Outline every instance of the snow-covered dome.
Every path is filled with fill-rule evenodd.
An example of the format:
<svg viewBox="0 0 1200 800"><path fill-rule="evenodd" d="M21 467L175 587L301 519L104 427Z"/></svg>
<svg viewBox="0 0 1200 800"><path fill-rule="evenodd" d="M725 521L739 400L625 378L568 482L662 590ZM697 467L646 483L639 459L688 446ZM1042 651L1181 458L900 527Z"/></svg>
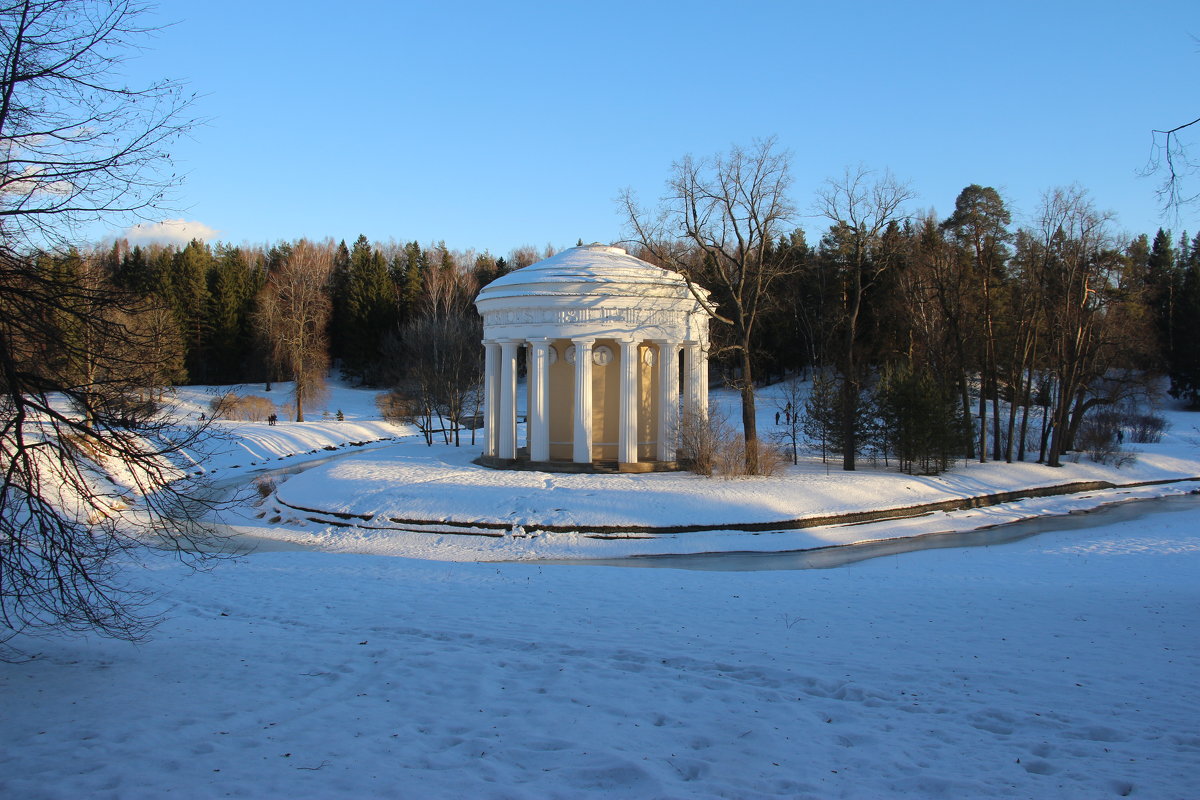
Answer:
<svg viewBox="0 0 1200 800"><path fill-rule="evenodd" d="M568 338L579 336L658 338L677 340L706 339L707 319L682 275L631 256L624 249L596 243L567 249L549 258L500 277L481 289L475 303L485 322L485 338Z"/></svg>

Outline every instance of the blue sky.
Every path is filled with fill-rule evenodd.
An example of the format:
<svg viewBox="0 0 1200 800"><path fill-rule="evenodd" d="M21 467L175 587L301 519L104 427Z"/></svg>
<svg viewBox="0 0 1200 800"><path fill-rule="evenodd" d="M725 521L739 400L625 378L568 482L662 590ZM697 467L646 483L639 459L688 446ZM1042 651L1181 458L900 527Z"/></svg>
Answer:
<svg viewBox="0 0 1200 800"><path fill-rule="evenodd" d="M1200 229L1200 209L1177 221L1159 216L1152 179L1137 177L1150 151L1150 130L1200 117L1200 3L1188 2L822 3L784 2L347 2L181 0L161 3L155 19L172 23L130 67L132 76L183 78L200 96L195 110L209 121L172 150L186 181L177 192L175 216L224 241L256 243L306 237L434 242L503 254L517 246L617 240L624 232L614 198L627 186L649 202L660 196L672 162L687 154L705 156L773 134L792 155L797 223L817 237L826 224L806 214L822 181L859 162L909 180L918 196L912 207L948 214L960 189L971 183L996 186L1021 220L1034 213L1043 190L1077 181L1132 234L1166 227Z"/></svg>

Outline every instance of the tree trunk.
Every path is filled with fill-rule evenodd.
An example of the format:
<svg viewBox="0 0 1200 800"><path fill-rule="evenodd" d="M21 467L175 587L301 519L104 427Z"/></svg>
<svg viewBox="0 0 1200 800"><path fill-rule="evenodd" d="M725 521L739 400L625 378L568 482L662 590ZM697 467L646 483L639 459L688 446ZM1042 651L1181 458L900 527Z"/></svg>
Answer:
<svg viewBox="0 0 1200 800"><path fill-rule="evenodd" d="M745 466L748 474L757 475L759 470L758 459L758 442L756 422L755 396L748 336L743 338L742 355L742 385L741 390L742 416L745 450Z"/></svg>
<svg viewBox="0 0 1200 800"><path fill-rule="evenodd" d="M986 398L985 375L981 370L980 377L979 420L979 463L986 463L987 459L987 407Z"/></svg>

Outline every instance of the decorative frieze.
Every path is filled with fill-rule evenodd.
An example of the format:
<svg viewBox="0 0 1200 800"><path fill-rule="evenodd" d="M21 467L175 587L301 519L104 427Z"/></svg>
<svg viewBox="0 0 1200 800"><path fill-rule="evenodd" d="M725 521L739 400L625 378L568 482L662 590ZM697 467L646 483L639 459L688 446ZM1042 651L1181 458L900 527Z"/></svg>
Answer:
<svg viewBox="0 0 1200 800"><path fill-rule="evenodd" d="M667 328L686 324L687 312L663 309L586 307L577 308L526 308L504 309L488 311L484 316L486 327L514 325L567 325L578 324L601 325L614 325L634 328L643 327L654 327Z"/></svg>

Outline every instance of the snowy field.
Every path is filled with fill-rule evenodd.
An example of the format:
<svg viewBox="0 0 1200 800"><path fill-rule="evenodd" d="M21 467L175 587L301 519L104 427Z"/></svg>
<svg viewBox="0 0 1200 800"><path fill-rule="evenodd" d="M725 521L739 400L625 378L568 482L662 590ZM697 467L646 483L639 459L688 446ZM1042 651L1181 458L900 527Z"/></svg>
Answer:
<svg viewBox="0 0 1200 800"><path fill-rule="evenodd" d="M254 535L309 550L253 553L197 574L158 558L130 576L156 593L163 622L147 644L53 637L18 641L37 660L0 666L0 798L294 797L505 798L974 798L1188 798L1200 795L1200 635L1200 503L1113 524L1047 534L1003 546L914 552L827 570L715 572L520 563L521 558L636 553L644 540L606 541L554 533L496 538L325 526L297 513L269 522L279 501L368 514L418 517L415 503L426 503L439 519L549 520L583 519L593 513L660 524L706 519L725 497L742 497L738 519L757 513L770 520L915 499L1093 478L1122 484L1200 475L1189 416L1179 413L1162 445L1146 445L1137 465L1116 472L1081 463L1058 471L971 465L938 479L918 479L867 469L840 493L837 473L810 463L768 482L653 476L676 493L620 486L631 477L494 473L550 480L547 504L518 482L466 491L418 466L468 472L474 451L425 446L377 419L369 393L341 389L334 396L347 421L254 425L230 423L231 449L204 466L235 486L265 467L292 467L333 455L321 466L278 479L278 494L232 515ZM783 549L991 524L1031 513L1063 513L1131 497L1191 490L1187 483L1134 488L846 528L753 535L719 531L654 538L657 550L727 549ZM405 476L392 497L385 490L389 470ZM516 563L467 563L472 556Z"/></svg>

